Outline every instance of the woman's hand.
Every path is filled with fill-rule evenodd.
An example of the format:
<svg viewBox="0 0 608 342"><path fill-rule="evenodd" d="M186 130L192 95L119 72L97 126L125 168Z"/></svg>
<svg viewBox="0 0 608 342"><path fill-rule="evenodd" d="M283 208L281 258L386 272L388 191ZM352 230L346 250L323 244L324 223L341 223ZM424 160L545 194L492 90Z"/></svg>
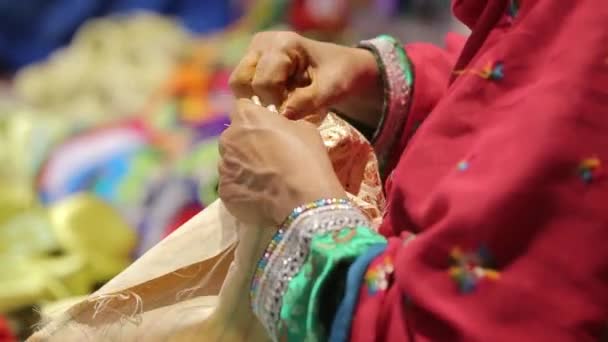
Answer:
<svg viewBox="0 0 608 342"><path fill-rule="evenodd" d="M220 137L220 148L221 160L219 168L220 179L219 186L219 194L226 207L235 217L244 222L252 224L278 226L295 207L322 198L341 198L346 195L335 174L318 131L314 125L301 121L291 121L245 99L237 101L236 109L231 114L231 125Z"/></svg>
<svg viewBox="0 0 608 342"><path fill-rule="evenodd" d="M230 82L233 91L238 98L250 98L256 94L265 105L273 104L281 106L281 113L292 119L299 119L331 107L365 124L375 127L379 120L383 99L381 79L376 61L372 53L363 49L346 47L334 44L311 40L292 32L263 32L255 35L246 54L232 74Z"/></svg>

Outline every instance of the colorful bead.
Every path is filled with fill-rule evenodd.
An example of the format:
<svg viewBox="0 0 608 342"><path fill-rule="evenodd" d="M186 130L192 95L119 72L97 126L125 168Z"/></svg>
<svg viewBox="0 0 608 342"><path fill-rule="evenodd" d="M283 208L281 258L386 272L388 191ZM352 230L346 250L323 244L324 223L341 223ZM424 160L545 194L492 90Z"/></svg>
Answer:
<svg viewBox="0 0 608 342"><path fill-rule="evenodd" d="M450 254L451 263L452 265L449 269L449 275L458 285L459 290L463 293L469 293L476 289L479 281L486 279L495 281L500 278L500 272L493 268L493 260L487 248L481 247L475 252L469 253L465 253L458 247L454 247Z"/></svg>
<svg viewBox="0 0 608 342"><path fill-rule="evenodd" d="M578 174L580 178L585 184L589 184L599 177L601 169L601 159L594 157L586 158L581 161L578 167Z"/></svg>

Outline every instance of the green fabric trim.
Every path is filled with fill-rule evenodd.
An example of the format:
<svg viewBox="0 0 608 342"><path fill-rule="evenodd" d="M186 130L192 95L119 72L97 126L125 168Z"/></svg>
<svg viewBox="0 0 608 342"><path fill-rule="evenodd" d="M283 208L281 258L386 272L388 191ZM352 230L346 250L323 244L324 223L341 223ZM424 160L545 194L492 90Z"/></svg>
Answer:
<svg viewBox="0 0 608 342"><path fill-rule="evenodd" d="M327 281L340 265L351 263L373 245L386 243L386 239L369 228L360 226L313 236L311 243L311 250L306 262L289 284L284 296L280 314L279 331L279 340L298 341L323 341L327 339L327 332L323 326L319 315L320 299L326 289Z"/></svg>

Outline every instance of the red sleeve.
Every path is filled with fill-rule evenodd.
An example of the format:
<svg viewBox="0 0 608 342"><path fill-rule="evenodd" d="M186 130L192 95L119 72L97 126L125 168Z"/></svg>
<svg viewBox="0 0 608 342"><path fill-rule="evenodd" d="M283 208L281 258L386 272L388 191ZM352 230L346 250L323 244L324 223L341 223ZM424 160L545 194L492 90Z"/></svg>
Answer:
<svg viewBox="0 0 608 342"><path fill-rule="evenodd" d="M500 17L485 37L475 32L478 46L467 43L465 69L434 104L433 110L400 157L387 197L389 206L381 229L389 238L389 249L371 265L360 295L351 331L353 341L601 341L608 335L608 158L608 8L595 1L572 2L570 6L551 0L522 0L519 12L514 18L507 12L506 1L486 1L487 5L504 4L497 15L486 18ZM418 233L416 239L404 246L400 234L408 230ZM413 114L421 103L416 94ZM475 25L489 27L485 21Z"/></svg>

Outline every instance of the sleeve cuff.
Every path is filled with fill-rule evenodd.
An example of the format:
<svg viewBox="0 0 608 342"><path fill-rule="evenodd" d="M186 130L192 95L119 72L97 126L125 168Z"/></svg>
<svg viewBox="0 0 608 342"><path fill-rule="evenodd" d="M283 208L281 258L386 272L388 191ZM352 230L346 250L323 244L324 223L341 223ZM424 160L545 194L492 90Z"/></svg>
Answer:
<svg viewBox="0 0 608 342"><path fill-rule="evenodd" d="M283 233L270 244L276 244L271 253L266 253L260 263L252 284L251 298L253 311L267 331L270 337L277 340L279 329L278 327L283 298L290 281L295 277L308 257L311 246L313 235L336 232L350 227L369 226L368 218L350 204L342 203L336 203L308 210L302 213L286 227Z"/></svg>
<svg viewBox="0 0 608 342"><path fill-rule="evenodd" d="M406 122L412 94L414 81L414 73L409 57L401 44L395 39L385 34L376 38L360 42L359 47L370 50L375 56L381 71L385 90L383 112L380 123L373 137L372 142L378 156L381 171L383 175L391 151L397 140L401 135Z"/></svg>

